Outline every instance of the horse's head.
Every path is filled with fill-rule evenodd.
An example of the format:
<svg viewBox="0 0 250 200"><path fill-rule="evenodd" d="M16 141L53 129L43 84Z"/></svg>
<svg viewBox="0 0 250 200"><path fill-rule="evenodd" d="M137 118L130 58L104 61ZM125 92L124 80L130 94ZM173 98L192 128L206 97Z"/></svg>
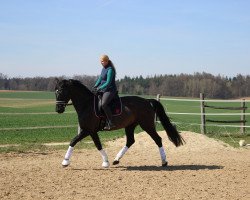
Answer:
<svg viewBox="0 0 250 200"><path fill-rule="evenodd" d="M70 99L70 91L69 87L70 85L70 81L68 80L64 80L58 81L60 80L56 79L55 93L56 97L56 112L61 113L63 113L65 110L65 108L68 103Z"/></svg>

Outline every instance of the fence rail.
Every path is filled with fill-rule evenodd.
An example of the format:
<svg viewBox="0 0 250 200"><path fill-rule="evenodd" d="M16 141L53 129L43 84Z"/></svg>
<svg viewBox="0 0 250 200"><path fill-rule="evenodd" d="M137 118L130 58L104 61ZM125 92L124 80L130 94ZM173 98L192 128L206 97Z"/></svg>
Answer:
<svg viewBox="0 0 250 200"><path fill-rule="evenodd" d="M229 115L234 116L239 116L243 114L241 113L183 113L171 112L167 112L168 114L179 115L199 115L214 116L224 116L222 115L227 116L231 116ZM246 116L250 115L250 113L245 113Z"/></svg>
<svg viewBox="0 0 250 200"><path fill-rule="evenodd" d="M235 100L206 100L203 93L200 94L200 99L189 99L165 98L161 98L159 94L157 96L157 100L176 101L196 102L200 102L200 111L199 113L195 113L173 112L167 112L168 114L173 115L195 115L200 116L200 124L196 123L194 124L200 126L200 129L201 133L205 134L206 132L206 127L210 126L225 127L233 127L240 128L240 132L243 134L245 133L245 129L250 127L250 126L246 126L246 116L250 116L250 113L246 113L247 108L246 103L246 102L250 102L250 100L241 99ZM235 113L206 113L207 109L211 109L232 110L238 110L241 112ZM240 105L236 106L218 106L208 105L208 104L213 102L222 103L240 103ZM234 120L227 120L223 119L223 116L239 116L239 118ZM209 116L221 116L222 119L218 120L208 119ZM208 124L205 122L216 123L226 123L226 125L218 124ZM227 125L230 123L237 123L240 125Z"/></svg>
<svg viewBox="0 0 250 200"><path fill-rule="evenodd" d="M227 103L228 101L228 103L237 102L242 102L243 99L233 100L221 100L205 99L192 99L178 98L180 99L174 98L164 98L160 97L160 100L176 101L184 101L203 102L201 101L208 102L223 102ZM246 102L250 102L250 100L245 100L247 99L243 100Z"/></svg>

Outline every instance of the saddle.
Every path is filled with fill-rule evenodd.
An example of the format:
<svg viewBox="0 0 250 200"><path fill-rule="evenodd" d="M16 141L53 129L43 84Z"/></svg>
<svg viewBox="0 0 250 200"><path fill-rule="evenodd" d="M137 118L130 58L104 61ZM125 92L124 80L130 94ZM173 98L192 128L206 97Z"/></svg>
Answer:
<svg viewBox="0 0 250 200"><path fill-rule="evenodd" d="M122 103L120 98L117 93L115 96L108 105L110 108L113 116L117 116L121 114L122 112ZM100 100L101 102L101 94L97 94L96 96L95 94L94 101L94 107L95 115L99 118L107 119L106 118L106 116L103 110L100 105L101 105Z"/></svg>

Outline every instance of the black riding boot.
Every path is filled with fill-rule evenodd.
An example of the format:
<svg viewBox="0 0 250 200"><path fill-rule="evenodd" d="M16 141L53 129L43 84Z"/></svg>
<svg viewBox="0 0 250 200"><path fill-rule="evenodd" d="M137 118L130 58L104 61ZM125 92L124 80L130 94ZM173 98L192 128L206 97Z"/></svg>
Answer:
<svg viewBox="0 0 250 200"><path fill-rule="evenodd" d="M107 117L106 124L104 128L106 130L110 130L116 127L115 126L115 125L112 120L112 113L109 107L106 107L104 111Z"/></svg>

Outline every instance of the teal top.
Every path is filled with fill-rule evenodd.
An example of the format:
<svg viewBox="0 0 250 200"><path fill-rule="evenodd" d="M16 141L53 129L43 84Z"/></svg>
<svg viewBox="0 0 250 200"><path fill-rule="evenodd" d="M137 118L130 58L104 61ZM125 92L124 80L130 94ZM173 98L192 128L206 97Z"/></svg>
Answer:
<svg viewBox="0 0 250 200"><path fill-rule="evenodd" d="M115 89L116 91L115 78L115 73L113 68L111 67L106 67L108 68L103 68L101 74L95 84L94 87L97 87L98 90L101 90L105 92L106 91L110 90L114 90Z"/></svg>

